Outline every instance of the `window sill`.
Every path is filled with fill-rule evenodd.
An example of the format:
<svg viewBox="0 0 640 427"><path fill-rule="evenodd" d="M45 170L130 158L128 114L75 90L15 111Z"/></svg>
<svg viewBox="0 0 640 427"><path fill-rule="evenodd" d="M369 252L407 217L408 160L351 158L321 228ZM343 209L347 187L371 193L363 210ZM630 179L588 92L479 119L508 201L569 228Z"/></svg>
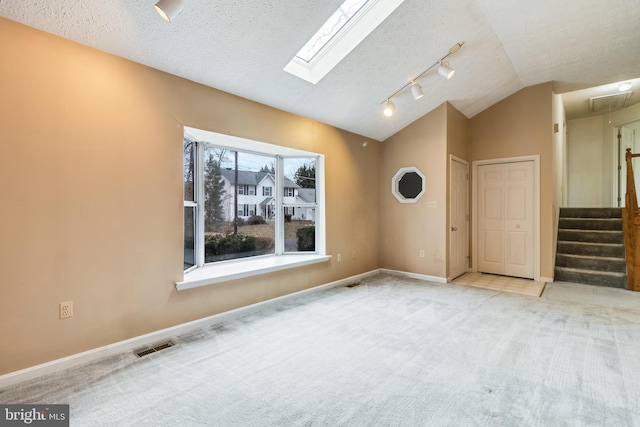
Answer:
<svg viewBox="0 0 640 427"><path fill-rule="evenodd" d="M294 255L268 256L221 262L196 269L185 274L183 281L175 283L177 290L184 290L253 276L318 263L326 262L332 257L327 255L309 254L296 254Z"/></svg>

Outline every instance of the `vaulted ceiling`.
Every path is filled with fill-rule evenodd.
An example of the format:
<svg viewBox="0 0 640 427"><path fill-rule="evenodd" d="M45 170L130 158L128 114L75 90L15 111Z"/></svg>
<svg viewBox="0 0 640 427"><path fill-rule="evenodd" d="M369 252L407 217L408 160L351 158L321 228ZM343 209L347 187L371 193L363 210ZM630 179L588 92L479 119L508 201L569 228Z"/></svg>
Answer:
<svg viewBox="0 0 640 427"><path fill-rule="evenodd" d="M172 23L165 23L152 8L156 0L0 0L0 16L13 20L211 87L379 140L384 140L447 100L466 116L471 117L522 88L549 81L556 81L556 90L561 93L640 77L640 0L407 0L315 86L282 70L309 38L344 0L185 0L184 9ZM382 102L419 73L443 56L456 42L464 42L463 48L448 59L457 72L451 80L442 79L434 69L418 80L426 96L415 102L406 88L393 98L397 111L390 119L381 114Z"/></svg>

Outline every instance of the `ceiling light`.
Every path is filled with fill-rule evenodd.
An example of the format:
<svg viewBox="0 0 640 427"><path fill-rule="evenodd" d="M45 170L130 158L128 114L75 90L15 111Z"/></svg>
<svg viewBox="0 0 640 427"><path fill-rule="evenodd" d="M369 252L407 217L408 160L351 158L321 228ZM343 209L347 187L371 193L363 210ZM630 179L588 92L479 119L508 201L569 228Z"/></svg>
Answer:
<svg viewBox="0 0 640 427"><path fill-rule="evenodd" d="M155 5L156 10L165 21L170 22L177 17L178 14L182 11L183 7L183 0L159 0Z"/></svg>
<svg viewBox="0 0 640 427"><path fill-rule="evenodd" d="M620 92L624 92L630 90L633 86L631 82L625 82L618 85L618 89Z"/></svg>
<svg viewBox="0 0 640 427"><path fill-rule="evenodd" d="M444 77L448 79L453 75L455 71L449 67L449 63L443 61L447 58L461 49L465 42L459 42L452 46L446 54L412 79L380 103L385 104L384 111L384 115L388 117L392 115L395 110L395 106L391 100L395 96L409 86L410 86L410 90L414 100L418 100L424 96L421 86L417 82L418 79L435 67L439 65L438 72Z"/></svg>
<svg viewBox="0 0 640 427"><path fill-rule="evenodd" d="M424 96L421 86L414 81L411 84L411 92L414 99L414 100L418 100Z"/></svg>
<svg viewBox="0 0 640 427"><path fill-rule="evenodd" d="M392 116L395 110L395 105L392 101L388 99L386 103L383 111L384 115L388 117Z"/></svg>
<svg viewBox="0 0 640 427"><path fill-rule="evenodd" d="M448 62L440 62L440 65L438 69L438 73L443 77L447 79L449 79L454 75L455 71L450 67Z"/></svg>

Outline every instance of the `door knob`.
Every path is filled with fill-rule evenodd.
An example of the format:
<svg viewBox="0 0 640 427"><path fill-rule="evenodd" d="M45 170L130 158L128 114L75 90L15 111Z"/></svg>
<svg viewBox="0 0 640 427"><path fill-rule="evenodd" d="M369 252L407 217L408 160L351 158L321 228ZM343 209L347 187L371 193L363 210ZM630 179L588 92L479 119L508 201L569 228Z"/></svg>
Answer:
<svg viewBox="0 0 640 427"><path fill-rule="evenodd" d="M518 225L517 223L515 226L516 229L519 229L520 227L519 223Z"/></svg>
<svg viewBox="0 0 640 427"><path fill-rule="evenodd" d="M457 227L453 227L452 225L451 230L453 231L457 231Z"/></svg>

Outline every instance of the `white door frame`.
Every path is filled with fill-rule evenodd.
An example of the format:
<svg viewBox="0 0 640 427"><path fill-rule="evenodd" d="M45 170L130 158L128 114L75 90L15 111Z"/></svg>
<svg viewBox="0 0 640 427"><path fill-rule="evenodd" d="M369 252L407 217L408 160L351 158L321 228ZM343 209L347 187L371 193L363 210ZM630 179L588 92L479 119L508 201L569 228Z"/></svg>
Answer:
<svg viewBox="0 0 640 427"><path fill-rule="evenodd" d="M478 214L477 210L478 206L478 197L477 190L478 184L477 180L478 172L478 167L482 165L509 163L528 161L533 161L534 171L534 213L533 217L534 221L533 238L533 272L535 281L540 281L540 155L531 155L515 157L472 161L472 178L473 182L472 189L472 205L471 209L472 219L472 272L478 272L477 261L478 221Z"/></svg>
<svg viewBox="0 0 640 427"><path fill-rule="evenodd" d="M612 207L621 207L625 200L625 194L620 195L621 198L620 203L617 199L620 186L620 180L626 180L626 176L620 176L618 168L619 165L618 160L619 158L621 162L625 162L625 153L621 152L621 148L618 144L617 131L621 128L640 121L639 119L635 119L628 122L623 122L616 124L611 124L612 148L612 165L613 177L612 182L613 186L612 195Z"/></svg>
<svg viewBox="0 0 640 427"><path fill-rule="evenodd" d="M468 161L453 155L449 155L449 202L448 231L447 229L448 237L448 242L449 246L448 251L448 256L450 261L451 240L450 238L451 232L451 217L452 213L451 206L451 197L452 169L452 165L454 161L465 165L467 170L467 176L469 173L469 163ZM470 221L469 215L471 214L469 209L468 200L470 182L468 175L467 183L467 219L466 224L467 228L466 232L467 236L466 247L467 259L469 254L469 241L470 237L469 228ZM450 269L447 271L447 283L456 278L451 276ZM467 261L467 271L469 271L468 259ZM450 268L450 262L448 264Z"/></svg>
<svg viewBox="0 0 640 427"><path fill-rule="evenodd" d="M617 136L618 130L622 125L618 126L612 126L611 129L613 135L612 142L612 165L613 177L612 181L613 185L612 196L612 207L622 207L622 203L624 200L625 195L621 195L621 200L618 200L618 192L620 188L620 179L626 179L626 177L621 177L619 166L622 166L619 162L621 157L622 157L621 150Z"/></svg>

